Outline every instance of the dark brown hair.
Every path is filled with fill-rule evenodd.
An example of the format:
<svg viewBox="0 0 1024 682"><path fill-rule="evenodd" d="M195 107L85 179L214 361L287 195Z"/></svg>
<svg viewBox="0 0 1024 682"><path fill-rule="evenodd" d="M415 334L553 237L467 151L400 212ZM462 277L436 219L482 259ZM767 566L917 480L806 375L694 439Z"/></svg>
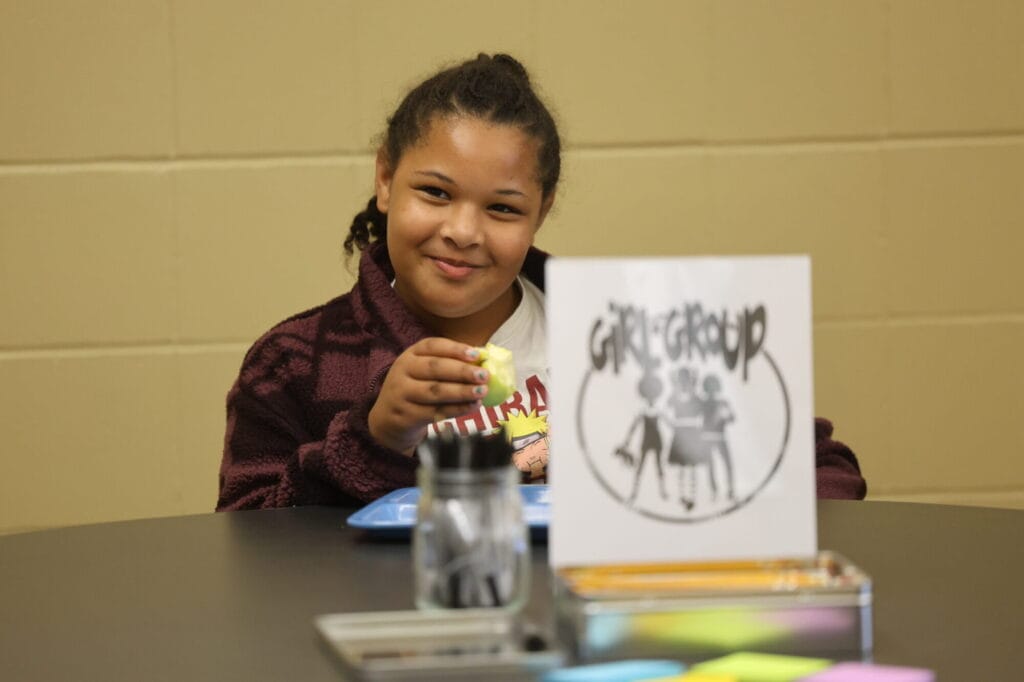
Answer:
<svg viewBox="0 0 1024 682"><path fill-rule="evenodd" d="M466 115L490 122L518 127L538 141L538 179L545 199L554 193L559 180L561 160L561 144L556 125L549 111L532 88L527 71L517 60L506 54L487 55L481 54L474 59L441 71L410 91L390 118L380 151L391 170L396 167L403 153L424 136L435 117ZM375 196L369 200L365 210L356 215L344 243L345 252L351 254L355 248L363 249L372 242L386 238L387 216L378 210Z"/></svg>

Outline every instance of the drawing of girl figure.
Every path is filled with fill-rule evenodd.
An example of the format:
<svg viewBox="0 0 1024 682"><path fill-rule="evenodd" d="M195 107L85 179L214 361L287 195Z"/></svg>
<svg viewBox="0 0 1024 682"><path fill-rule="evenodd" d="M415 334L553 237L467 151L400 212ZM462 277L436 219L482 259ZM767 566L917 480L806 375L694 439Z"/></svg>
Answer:
<svg viewBox="0 0 1024 682"><path fill-rule="evenodd" d="M668 463L678 467L680 503L689 511L693 508L696 498L696 467L707 465L712 493L716 493L716 484L710 465L711 455L707 442L703 437L704 415L704 402L695 394L696 380L696 372L688 367L681 367L673 377L674 389L668 401L670 412L669 420L673 428L673 435L668 454Z"/></svg>
<svg viewBox="0 0 1024 682"><path fill-rule="evenodd" d="M717 376L709 375L703 380L703 387L705 396L702 402L702 437L706 445L709 457L716 451L720 454L725 469L727 494L730 501L735 499L733 472L731 454L725 436L725 426L735 420L735 414L727 402L717 397L721 390L721 383ZM712 473L712 483L714 478Z"/></svg>
<svg viewBox="0 0 1024 682"><path fill-rule="evenodd" d="M666 500L668 496L665 484L661 454L662 448L662 440L658 425L659 419L659 412L654 403L663 391L662 381L654 374L651 363L646 363L643 376L638 384L638 391L645 404L631 424L622 445L615 450L615 454L631 466L635 466L633 483L628 501L631 505L636 499L644 466L649 456L653 455L656 467L661 497ZM639 457L634 456L628 445L639 425L641 434L640 438Z"/></svg>

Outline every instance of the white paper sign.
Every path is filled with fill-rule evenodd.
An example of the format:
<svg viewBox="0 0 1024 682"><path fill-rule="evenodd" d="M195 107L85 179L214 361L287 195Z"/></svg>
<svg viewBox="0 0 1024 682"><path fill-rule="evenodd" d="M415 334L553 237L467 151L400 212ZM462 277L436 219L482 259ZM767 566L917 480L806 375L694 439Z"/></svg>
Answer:
<svg viewBox="0 0 1024 682"><path fill-rule="evenodd" d="M784 257L644 259L550 259L546 279L550 366L551 429L549 558L554 567L644 562L809 557L817 552L811 327L810 262L806 256Z"/></svg>

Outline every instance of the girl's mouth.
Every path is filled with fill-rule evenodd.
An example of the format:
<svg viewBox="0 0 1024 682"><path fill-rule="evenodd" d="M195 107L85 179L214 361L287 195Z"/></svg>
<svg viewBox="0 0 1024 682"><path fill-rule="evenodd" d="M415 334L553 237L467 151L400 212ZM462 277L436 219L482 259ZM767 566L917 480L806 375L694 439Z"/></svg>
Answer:
<svg viewBox="0 0 1024 682"><path fill-rule="evenodd" d="M451 259L435 257L431 257L431 259L444 276L453 279L463 279L469 276L481 266L475 265L462 261Z"/></svg>

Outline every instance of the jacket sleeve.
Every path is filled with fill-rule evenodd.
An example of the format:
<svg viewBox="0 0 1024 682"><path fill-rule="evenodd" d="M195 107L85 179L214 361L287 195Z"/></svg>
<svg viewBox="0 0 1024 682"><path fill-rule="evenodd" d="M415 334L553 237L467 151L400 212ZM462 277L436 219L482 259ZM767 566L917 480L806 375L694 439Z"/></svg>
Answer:
<svg viewBox="0 0 1024 682"><path fill-rule="evenodd" d="M852 450L842 443L832 439L833 425L827 419L815 418L816 473L817 495L819 499L840 499L859 500L865 497L867 490L867 484L861 473L858 461Z"/></svg>
<svg viewBox="0 0 1024 682"><path fill-rule="evenodd" d="M414 485L416 460L377 444L369 433L368 416L376 395L366 395L336 413L324 434L308 433L302 400L295 398L288 383L255 379L245 366L228 397L228 414L217 511L317 504L350 504L370 501L397 488Z"/></svg>

